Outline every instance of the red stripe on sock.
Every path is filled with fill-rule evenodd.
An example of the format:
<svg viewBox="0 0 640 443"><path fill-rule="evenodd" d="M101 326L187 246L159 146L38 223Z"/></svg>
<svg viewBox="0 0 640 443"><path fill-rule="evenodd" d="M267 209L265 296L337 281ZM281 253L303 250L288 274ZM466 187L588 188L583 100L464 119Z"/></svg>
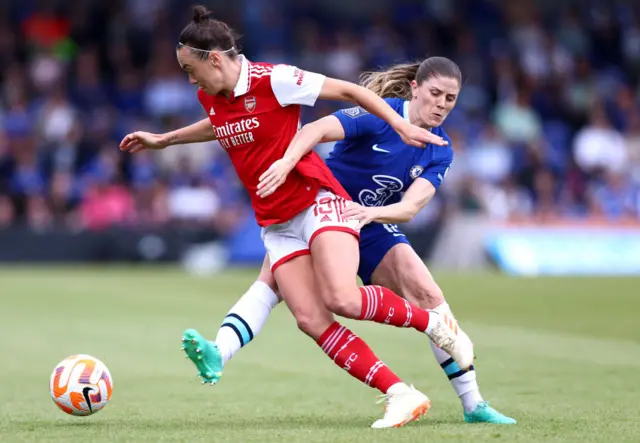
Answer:
<svg viewBox="0 0 640 443"><path fill-rule="evenodd" d="M387 288L380 286L370 286L360 287L362 304L360 320L368 320L380 323L388 324L399 327L410 327L422 332L426 331L429 323L429 312L414 305L403 299Z"/></svg>
<svg viewBox="0 0 640 443"><path fill-rule="evenodd" d="M317 343L328 356L340 367L345 370L353 377L368 385L379 389L382 393L386 393L389 387L401 381L373 352L366 343L347 328L335 321L318 339Z"/></svg>

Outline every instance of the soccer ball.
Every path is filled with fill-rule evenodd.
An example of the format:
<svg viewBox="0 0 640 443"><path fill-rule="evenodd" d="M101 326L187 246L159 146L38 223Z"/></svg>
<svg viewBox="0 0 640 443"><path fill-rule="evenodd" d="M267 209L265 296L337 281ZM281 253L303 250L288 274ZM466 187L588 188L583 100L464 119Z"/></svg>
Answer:
<svg viewBox="0 0 640 443"><path fill-rule="evenodd" d="M99 359L83 354L69 356L61 361L52 372L50 379L50 392L54 402L62 410L68 414L76 416L86 416L91 415L103 409L112 395L113 385L112 379L108 369Z"/></svg>

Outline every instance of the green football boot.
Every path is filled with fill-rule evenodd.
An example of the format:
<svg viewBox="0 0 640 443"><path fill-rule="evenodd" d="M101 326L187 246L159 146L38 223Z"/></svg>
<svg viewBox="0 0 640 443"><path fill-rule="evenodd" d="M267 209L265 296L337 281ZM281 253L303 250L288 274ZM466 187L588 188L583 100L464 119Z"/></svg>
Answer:
<svg viewBox="0 0 640 443"><path fill-rule="evenodd" d="M222 375L223 367L223 363L222 356L216 344L207 340L194 329L187 329L183 334L182 341L183 345L182 349L190 360L194 363L198 370L198 375L202 380L202 384L208 384L215 385L219 380Z"/></svg>
<svg viewBox="0 0 640 443"><path fill-rule="evenodd" d="M506 416L489 406L488 402L483 401L483 402L478 403L477 407L471 412L464 412L464 418L467 423L480 423L503 424L517 424L516 420Z"/></svg>

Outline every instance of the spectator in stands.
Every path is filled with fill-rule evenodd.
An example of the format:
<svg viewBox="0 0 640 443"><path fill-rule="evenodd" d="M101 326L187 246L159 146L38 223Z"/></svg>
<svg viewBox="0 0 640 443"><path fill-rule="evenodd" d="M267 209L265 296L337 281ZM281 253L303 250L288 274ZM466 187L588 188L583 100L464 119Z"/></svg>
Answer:
<svg viewBox="0 0 640 443"><path fill-rule="evenodd" d="M184 183L177 186L169 192L168 200L169 204L169 214L172 221L177 224L190 226L205 225L213 226L213 222L220 209L220 198L213 188L207 185L202 178L197 176L191 179L189 183Z"/></svg>
<svg viewBox="0 0 640 443"><path fill-rule="evenodd" d="M536 140L540 138L542 134L542 123L539 117L531 105L531 92L525 87L521 87L516 92L515 97L507 101L498 104L495 114L496 123L506 141L510 143L528 143Z"/></svg>
<svg viewBox="0 0 640 443"><path fill-rule="evenodd" d="M591 197L591 209L593 214L602 216L611 220L626 220L638 217L639 211L640 195L638 187L633 185L627 176L620 172L612 170L607 170L604 175L603 183L595 185Z"/></svg>
<svg viewBox="0 0 640 443"><path fill-rule="evenodd" d="M0 194L0 229L4 229L14 225L15 213L14 205L9 196L4 194Z"/></svg>
<svg viewBox="0 0 640 443"><path fill-rule="evenodd" d="M83 228L90 230L103 230L122 225L130 225L134 223L136 219L136 213L135 202L130 189L123 185L111 181L109 176L103 175L92 175L88 182L88 187L84 194L80 206L80 223Z"/></svg>
<svg viewBox="0 0 640 443"><path fill-rule="evenodd" d="M591 111L589 124L581 129L575 136L573 149L577 165L586 173L597 178L601 173L606 171L621 172L627 165L628 153L625 141L621 133L612 127L604 109L600 104L595 104Z"/></svg>

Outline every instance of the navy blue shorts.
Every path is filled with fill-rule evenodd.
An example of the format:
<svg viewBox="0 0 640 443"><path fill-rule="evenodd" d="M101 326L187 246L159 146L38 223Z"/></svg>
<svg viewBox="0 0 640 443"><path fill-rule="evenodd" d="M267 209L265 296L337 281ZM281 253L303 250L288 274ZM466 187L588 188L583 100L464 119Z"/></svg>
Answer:
<svg viewBox="0 0 640 443"><path fill-rule="evenodd" d="M363 227L360 233L360 260L358 274L365 285L371 284L371 278L373 273L385 255L391 248L397 244L403 243L410 244L407 238L399 229L397 225L393 225L376 223L369 223Z"/></svg>

